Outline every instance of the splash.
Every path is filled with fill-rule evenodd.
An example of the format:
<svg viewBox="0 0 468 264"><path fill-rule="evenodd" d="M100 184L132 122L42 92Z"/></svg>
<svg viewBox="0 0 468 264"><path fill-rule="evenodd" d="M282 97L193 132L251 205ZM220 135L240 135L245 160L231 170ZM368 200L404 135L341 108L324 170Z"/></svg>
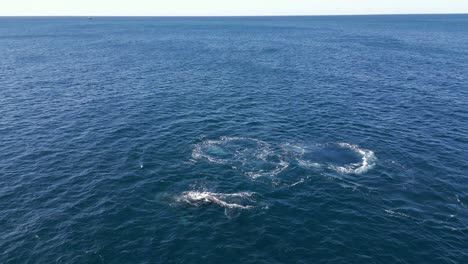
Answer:
<svg viewBox="0 0 468 264"><path fill-rule="evenodd" d="M184 203L189 205L198 207L204 205L216 205L224 208L233 209L250 209L254 207L251 205L244 205L234 202L234 200L241 200L246 201L252 203L253 201L252 196L256 193L250 192L242 192L229 194L225 193L218 193L202 191L189 191L183 192L180 196L176 198L176 201Z"/></svg>

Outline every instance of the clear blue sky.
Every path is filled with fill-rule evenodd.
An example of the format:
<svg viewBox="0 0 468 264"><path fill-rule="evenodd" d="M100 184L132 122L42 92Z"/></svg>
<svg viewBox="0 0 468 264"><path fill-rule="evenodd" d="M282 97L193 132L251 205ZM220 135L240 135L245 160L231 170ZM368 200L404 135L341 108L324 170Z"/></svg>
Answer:
<svg viewBox="0 0 468 264"><path fill-rule="evenodd" d="M9 15L83 15L87 16L108 15L142 15L165 16L191 15L195 16L204 15L316 15L339 14L390 14L413 13L468 13L468 0L0 0L0 16Z"/></svg>

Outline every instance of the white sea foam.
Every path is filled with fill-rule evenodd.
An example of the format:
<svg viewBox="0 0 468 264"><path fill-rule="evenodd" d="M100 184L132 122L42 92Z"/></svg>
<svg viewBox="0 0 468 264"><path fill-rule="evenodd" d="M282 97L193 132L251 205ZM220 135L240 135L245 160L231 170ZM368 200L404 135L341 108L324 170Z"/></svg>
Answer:
<svg viewBox="0 0 468 264"><path fill-rule="evenodd" d="M357 163L354 163L342 166L338 166L332 165L328 166L329 168L341 173L351 174L351 173L355 174L359 174L364 173L371 169L375 166L377 158L372 150L362 149L355 145L347 143L337 143L340 147L349 149L355 152L361 156L361 162Z"/></svg>
<svg viewBox="0 0 468 264"><path fill-rule="evenodd" d="M194 145L192 153L192 159L206 159L211 162L224 164L229 163L233 157L229 157L232 156L236 157L250 149L253 151L257 151L257 149L267 149L268 145L264 142L256 139L243 137L227 137L223 136L218 140L206 140L200 143ZM245 142L256 145L253 150L251 146L247 147L237 146L227 146L231 142L236 142L241 143ZM260 156L262 155L258 154Z"/></svg>
<svg viewBox="0 0 468 264"><path fill-rule="evenodd" d="M356 145L347 143L327 144L323 145L321 144L317 144L310 147L288 144L283 144L282 149L289 155L296 159L296 160L301 167L308 168L327 168L343 174L360 174L366 172L374 167L377 159L374 152L370 150L363 149ZM325 162L320 160L320 156L325 155L325 152L336 147L339 149L344 149L355 152L360 157L361 161L342 165L337 165L334 163L340 161L333 161L333 160Z"/></svg>
<svg viewBox="0 0 468 264"><path fill-rule="evenodd" d="M305 154L306 150L304 147L298 145L294 145L290 143L286 143L281 146L282 149L289 153L297 155L301 155Z"/></svg>
<svg viewBox="0 0 468 264"><path fill-rule="evenodd" d="M287 168L289 167L289 163L285 161L281 160L276 164L273 165L275 166L271 169L262 169L256 170L254 169L250 171L248 169L245 173L251 178L256 179L263 176L275 176L279 174Z"/></svg>
<svg viewBox="0 0 468 264"><path fill-rule="evenodd" d="M229 194L225 193L217 193L202 191L188 191L183 193L176 198L176 201L185 203L194 206L198 206L210 204L216 205L220 206L224 208L237 209L250 209L254 207L251 205L244 205L232 202L225 201L226 199L233 198L238 198L243 199L251 203L254 201L250 198L256 193L248 192L242 192Z"/></svg>
<svg viewBox="0 0 468 264"><path fill-rule="evenodd" d="M309 161L305 160L298 159L298 162L300 166L304 167L308 167L319 168L323 166L320 163L314 162Z"/></svg>
<svg viewBox="0 0 468 264"><path fill-rule="evenodd" d="M222 137L218 140L206 140L193 146L192 158L195 160L203 159L213 163L229 165L234 169L239 170L251 178L254 179L264 176L276 176L288 167L289 163L284 160L272 150L268 143L257 139L244 137Z"/></svg>

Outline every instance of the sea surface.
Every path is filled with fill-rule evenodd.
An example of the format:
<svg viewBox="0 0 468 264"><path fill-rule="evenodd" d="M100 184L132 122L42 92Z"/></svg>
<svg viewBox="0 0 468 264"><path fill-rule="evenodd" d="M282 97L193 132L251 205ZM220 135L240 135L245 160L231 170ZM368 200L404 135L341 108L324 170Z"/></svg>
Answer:
<svg viewBox="0 0 468 264"><path fill-rule="evenodd" d="M0 263L372 263L468 263L468 15L397 16L150 18L102 17L0 18Z"/></svg>

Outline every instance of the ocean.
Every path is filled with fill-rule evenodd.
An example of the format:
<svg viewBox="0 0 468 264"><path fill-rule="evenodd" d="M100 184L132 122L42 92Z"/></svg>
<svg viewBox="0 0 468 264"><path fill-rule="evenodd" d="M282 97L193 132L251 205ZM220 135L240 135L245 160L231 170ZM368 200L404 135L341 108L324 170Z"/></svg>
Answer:
<svg viewBox="0 0 468 264"><path fill-rule="evenodd" d="M6 17L0 18L0 263L393 263L468 263L468 15L402 15L390 16L260 17Z"/></svg>

